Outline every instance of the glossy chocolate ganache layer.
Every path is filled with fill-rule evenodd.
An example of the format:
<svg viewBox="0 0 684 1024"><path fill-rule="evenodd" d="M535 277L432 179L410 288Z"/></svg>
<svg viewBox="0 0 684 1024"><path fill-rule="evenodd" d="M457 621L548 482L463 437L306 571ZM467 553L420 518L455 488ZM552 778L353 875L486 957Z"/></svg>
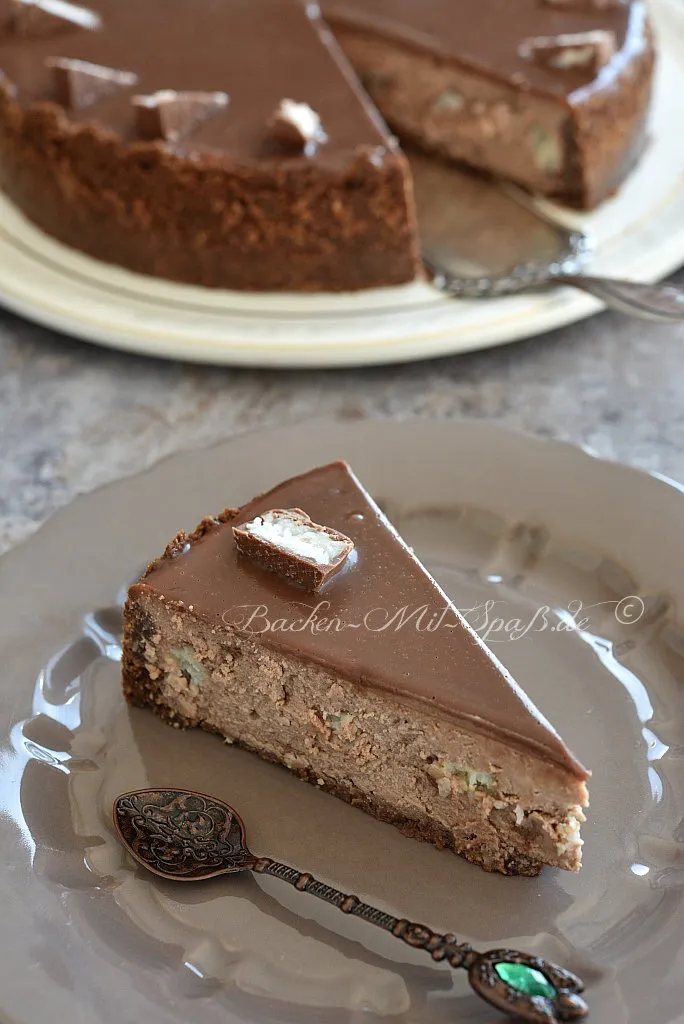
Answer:
<svg viewBox="0 0 684 1024"><path fill-rule="evenodd" d="M543 755L584 781L589 774L497 660L491 654L400 537L345 463L335 462L283 483L236 510L229 510L217 520L206 519L192 536L181 535L132 589L148 588L210 621L258 634L260 642L320 664L346 678L434 707L436 712L470 723L473 728ZM308 594L239 554L231 528L275 508L299 508L318 523L347 535L356 545L344 568L317 594ZM331 626L318 630L311 624L325 619Z"/></svg>
<svg viewBox="0 0 684 1024"><path fill-rule="evenodd" d="M449 60L455 60L491 77L509 80L523 92L535 92L570 98L579 89L608 90L614 87L615 78L633 58L644 52L646 44L646 6L641 0L471 0L322 0L322 11L331 24L361 27L377 35L395 39L415 49ZM527 39L564 36L598 30L615 34L615 53L600 76L587 64L578 63L562 70L530 60L521 45Z"/></svg>
<svg viewBox="0 0 684 1024"><path fill-rule="evenodd" d="M238 160L288 159L288 163L320 163L340 167L352 160L359 146L380 147L379 160L389 140L381 120L356 83L353 75L336 63L319 34L325 30L320 20L287 0L91 0L70 6L97 16L98 22L63 20L52 32L15 34L6 28L0 32L0 66L22 105L59 101L47 59L55 57L73 59L134 74L134 79L82 108L69 108L68 117L75 124L97 123L126 142L140 141L133 96L152 96L160 91L225 93L229 99L172 144L175 150L203 154L225 153ZM267 125L278 105L285 97L312 105L321 120L326 136L309 154L286 153L270 138ZM6 23L17 0L0 0L0 28Z"/></svg>

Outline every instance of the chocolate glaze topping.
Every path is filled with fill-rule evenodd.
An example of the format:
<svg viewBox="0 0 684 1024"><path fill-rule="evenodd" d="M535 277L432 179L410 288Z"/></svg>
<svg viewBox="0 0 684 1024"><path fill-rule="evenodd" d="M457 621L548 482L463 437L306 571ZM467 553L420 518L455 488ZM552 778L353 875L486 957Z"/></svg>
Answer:
<svg viewBox="0 0 684 1024"><path fill-rule="evenodd" d="M645 46L645 7L642 0L626 0L606 7L597 0L568 0L567 4L553 4L538 0L408 0L322 0L322 12L333 27L337 23L358 27L466 65L497 78L510 81L516 88L563 97L585 88L593 76L581 67L563 77L548 68L532 65L518 53L519 44L527 37L583 33L601 28L613 32L617 43L616 54L608 69L590 84L592 88L611 89L616 74Z"/></svg>
<svg viewBox="0 0 684 1024"><path fill-rule="evenodd" d="M327 141L316 149L316 159L338 162L361 146L392 147L393 141L336 49L315 5L289 0L87 0L87 5L70 4L83 10L82 25L44 13L19 0L0 0L0 69L17 87L20 101L56 100L45 58L70 58L137 73L140 93L151 94L164 90L204 93L224 92L231 96L231 106L196 127L182 141L195 152L217 151L248 159L270 157L272 141L264 127L280 102L287 97L312 106L326 126ZM605 7L597 0L571 0L562 4L527 0L323 0L323 15L332 23L355 25L511 82L516 88L562 97L590 88L611 88L615 74L645 46L645 11L643 0L629 0ZM589 32L598 28L615 33L616 55L596 79L581 66L565 76L523 58L518 49L525 38ZM136 139L136 116L127 95L109 96L80 114L71 112L73 120L95 120L127 140ZM22 32L12 30L18 6L24 14ZM44 31L49 22L58 34Z"/></svg>
<svg viewBox="0 0 684 1024"><path fill-rule="evenodd" d="M345 463L336 462L289 480L218 520L206 520L186 545L185 538L149 568L142 581L170 601L179 602L214 621L240 628L255 608L266 608L250 625L263 643L325 666L343 676L430 706L483 732L543 755L584 780L589 775L554 730L471 629L400 537ZM309 594L251 562L237 551L231 528L271 509L299 507L316 522L348 535L355 544L355 557L317 594ZM267 623L304 621L315 611L317 619L338 620L346 628L325 630L265 631ZM443 613L442 627L427 631L427 620ZM382 627L405 607L404 625L398 629L399 618ZM416 620L422 608L427 608L417 629Z"/></svg>
<svg viewBox="0 0 684 1024"><path fill-rule="evenodd" d="M291 0L131 0L86 0L87 10L100 17L102 26L94 31L63 20L58 34L17 34L11 29L14 0L0 0L0 69L17 90L17 99L26 105L41 101L58 102L46 58L70 58L137 74L136 94L149 95L168 90L178 93L227 93L231 104L198 123L175 146L184 152L226 154L237 160L283 159L282 149L270 139L266 124L284 98L311 105L326 126L326 140L316 147L316 161L346 167L362 146L379 154L396 145L333 42L314 5ZM129 93L118 92L83 110L68 112L75 122L95 122L128 141L137 140L137 117ZM290 161L311 159L295 153Z"/></svg>

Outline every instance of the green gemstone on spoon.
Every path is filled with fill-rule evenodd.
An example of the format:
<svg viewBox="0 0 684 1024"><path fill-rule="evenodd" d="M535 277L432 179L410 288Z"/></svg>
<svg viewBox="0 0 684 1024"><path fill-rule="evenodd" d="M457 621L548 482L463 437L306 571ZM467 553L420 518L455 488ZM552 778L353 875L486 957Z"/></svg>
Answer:
<svg viewBox="0 0 684 1024"><path fill-rule="evenodd" d="M541 996L552 999L556 994L556 990L540 971L522 964L503 962L495 965L495 971L503 981L515 989L529 996Z"/></svg>

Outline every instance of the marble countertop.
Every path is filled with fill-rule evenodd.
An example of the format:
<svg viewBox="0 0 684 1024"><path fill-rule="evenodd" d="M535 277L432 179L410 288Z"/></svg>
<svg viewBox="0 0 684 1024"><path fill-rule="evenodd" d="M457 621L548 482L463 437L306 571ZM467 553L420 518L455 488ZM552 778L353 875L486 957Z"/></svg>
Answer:
<svg viewBox="0 0 684 1024"><path fill-rule="evenodd" d="M325 415L485 419L540 436L563 439L589 446L600 454L684 480L684 325L654 326L607 313L555 332L494 350L417 363L368 369L294 372L216 368L158 361L109 351L72 340L0 311L0 552L31 533L45 517L80 492L144 468L171 451L207 445L249 429ZM684 270L671 279L684 287Z"/></svg>

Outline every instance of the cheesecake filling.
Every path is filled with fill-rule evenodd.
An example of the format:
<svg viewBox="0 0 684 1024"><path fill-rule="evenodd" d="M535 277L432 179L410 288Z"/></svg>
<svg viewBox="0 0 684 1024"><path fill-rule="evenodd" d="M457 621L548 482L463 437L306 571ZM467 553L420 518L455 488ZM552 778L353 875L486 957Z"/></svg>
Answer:
<svg viewBox="0 0 684 1024"><path fill-rule="evenodd" d="M582 805L587 803L586 785L547 761L446 720L414 705L400 703L369 687L338 678L319 667L266 648L230 629L215 631L192 614L142 596L138 611L147 623L147 638L132 639L127 645L126 677L135 684L137 702L151 704L168 723L179 728L200 725L236 744L255 751L326 790L401 828L406 834L451 849L493 872L536 875L544 863L575 871L580 868Z"/></svg>
<svg viewBox="0 0 684 1024"><path fill-rule="evenodd" d="M563 189L568 172L567 144L569 111L549 98L526 93L523 100L519 91L507 84L469 71L439 57L411 50L392 41L371 36L347 27L336 27L338 40L385 119L401 138L415 141L422 148L504 177L525 182L531 187L544 191Z"/></svg>

